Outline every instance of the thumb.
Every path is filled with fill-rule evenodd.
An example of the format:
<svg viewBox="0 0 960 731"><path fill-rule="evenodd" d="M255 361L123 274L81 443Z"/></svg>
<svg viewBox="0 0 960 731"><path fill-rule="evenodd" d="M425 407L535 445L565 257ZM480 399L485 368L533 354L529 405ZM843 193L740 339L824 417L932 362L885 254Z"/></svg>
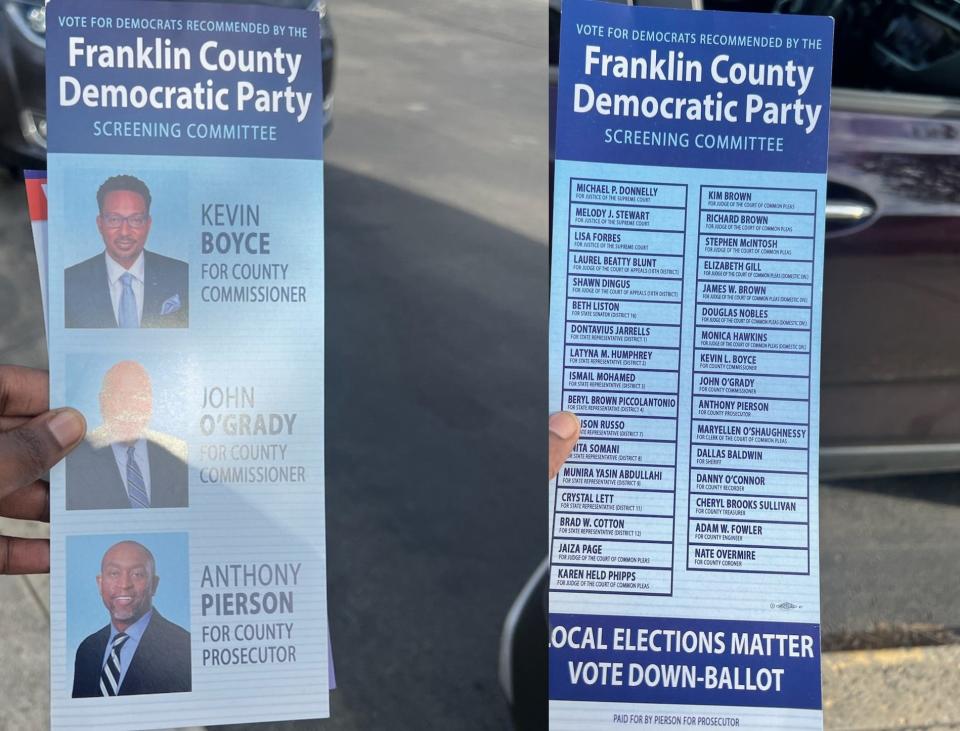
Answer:
<svg viewBox="0 0 960 731"><path fill-rule="evenodd" d="M65 456L84 436L86 425L84 417L77 411L69 407L42 414L14 429L0 433L0 498L15 490L34 482Z"/></svg>
<svg viewBox="0 0 960 731"><path fill-rule="evenodd" d="M550 416L549 423L549 478L553 479L559 471L562 465L569 456L579 437L580 431L580 424L576 416L570 412L558 412Z"/></svg>

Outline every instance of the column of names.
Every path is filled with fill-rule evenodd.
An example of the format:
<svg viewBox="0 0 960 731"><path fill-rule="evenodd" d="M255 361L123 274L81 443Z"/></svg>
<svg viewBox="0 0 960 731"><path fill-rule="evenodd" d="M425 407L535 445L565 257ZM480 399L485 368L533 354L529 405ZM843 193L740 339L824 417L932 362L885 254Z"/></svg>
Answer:
<svg viewBox="0 0 960 731"><path fill-rule="evenodd" d="M562 407L581 416L581 440L557 479L553 514L550 587L557 591L668 595L672 593L680 355L687 186L638 181L573 178L570 183L563 364Z"/></svg>
<svg viewBox="0 0 960 731"><path fill-rule="evenodd" d="M717 186L700 186L693 380L691 410L687 569L694 570L790 574L809 574L809 519L810 379L814 254L817 193L813 190Z"/></svg>

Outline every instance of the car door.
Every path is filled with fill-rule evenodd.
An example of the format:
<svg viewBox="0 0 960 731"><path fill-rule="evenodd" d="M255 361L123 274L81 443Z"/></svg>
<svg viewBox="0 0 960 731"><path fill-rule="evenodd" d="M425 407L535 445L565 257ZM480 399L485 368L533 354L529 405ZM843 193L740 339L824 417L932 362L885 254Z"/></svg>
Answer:
<svg viewBox="0 0 960 731"><path fill-rule="evenodd" d="M825 475L928 471L960 467L960 131L960 101L945 97L835 88L832 103L825 259L822 373L822 467Z"/></svg>

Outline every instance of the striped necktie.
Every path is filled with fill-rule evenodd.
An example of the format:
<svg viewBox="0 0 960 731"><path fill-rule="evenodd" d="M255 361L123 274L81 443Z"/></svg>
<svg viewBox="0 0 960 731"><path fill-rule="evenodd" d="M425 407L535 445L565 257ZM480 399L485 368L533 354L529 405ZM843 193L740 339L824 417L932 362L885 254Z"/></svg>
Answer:
<svg viewBox="0 0 960 731"><path fill-rule="evenodd" d="M127 634L121 632L115 635L108 658L101 671L99 683L100 691L102 696L116 696L119 691L119 686L121 673L120 652L122 647L129 638Z"/></svg>
<svg viewBox="0 0 960 731"><path fill-rule="evenodd" d="M146 490L143 476L135 457L135 446L129 446L127 449L127 490L131 508L150 508L150 502Z"/></svg>

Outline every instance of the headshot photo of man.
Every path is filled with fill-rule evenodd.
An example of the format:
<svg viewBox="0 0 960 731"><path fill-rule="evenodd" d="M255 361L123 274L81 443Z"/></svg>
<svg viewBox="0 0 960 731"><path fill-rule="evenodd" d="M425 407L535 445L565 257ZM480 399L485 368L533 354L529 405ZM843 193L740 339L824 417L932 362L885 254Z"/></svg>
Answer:
<svg viewBox="0 0 960 731"><path fill-rule="evenodd" d="M86 637L79 645L75 658L72 698L188 692L192 689L190 632L164 618L152 604L160 579L153 553L136 541L121 541L111 546L104 554L96 581L103 604L109 616L109 622L100 630Z"/></svg>
<svg viewBox="0 0 960 731"><path fill-rule="evenodd" d="M87 434L86 438L66 459L66 506L67 510L173 508L188 506L188 472L186 443L180 439L148 428L153 416L153 396L151 379L143 365L134 361L123 361L111 366L104 376L99 394L99 406L102 423Z"/></svg>
<svg viewBox="0 0 960 731"><path fill-rule="evenodd" d="M106 180L97 191L98 214L96 223L105 251L66 269L64 287L65 328L182 328L188 326L189 296L188 266L186 262L145 249L151 228L151 195L146 183L131 175L117 175Z"/></svg>

